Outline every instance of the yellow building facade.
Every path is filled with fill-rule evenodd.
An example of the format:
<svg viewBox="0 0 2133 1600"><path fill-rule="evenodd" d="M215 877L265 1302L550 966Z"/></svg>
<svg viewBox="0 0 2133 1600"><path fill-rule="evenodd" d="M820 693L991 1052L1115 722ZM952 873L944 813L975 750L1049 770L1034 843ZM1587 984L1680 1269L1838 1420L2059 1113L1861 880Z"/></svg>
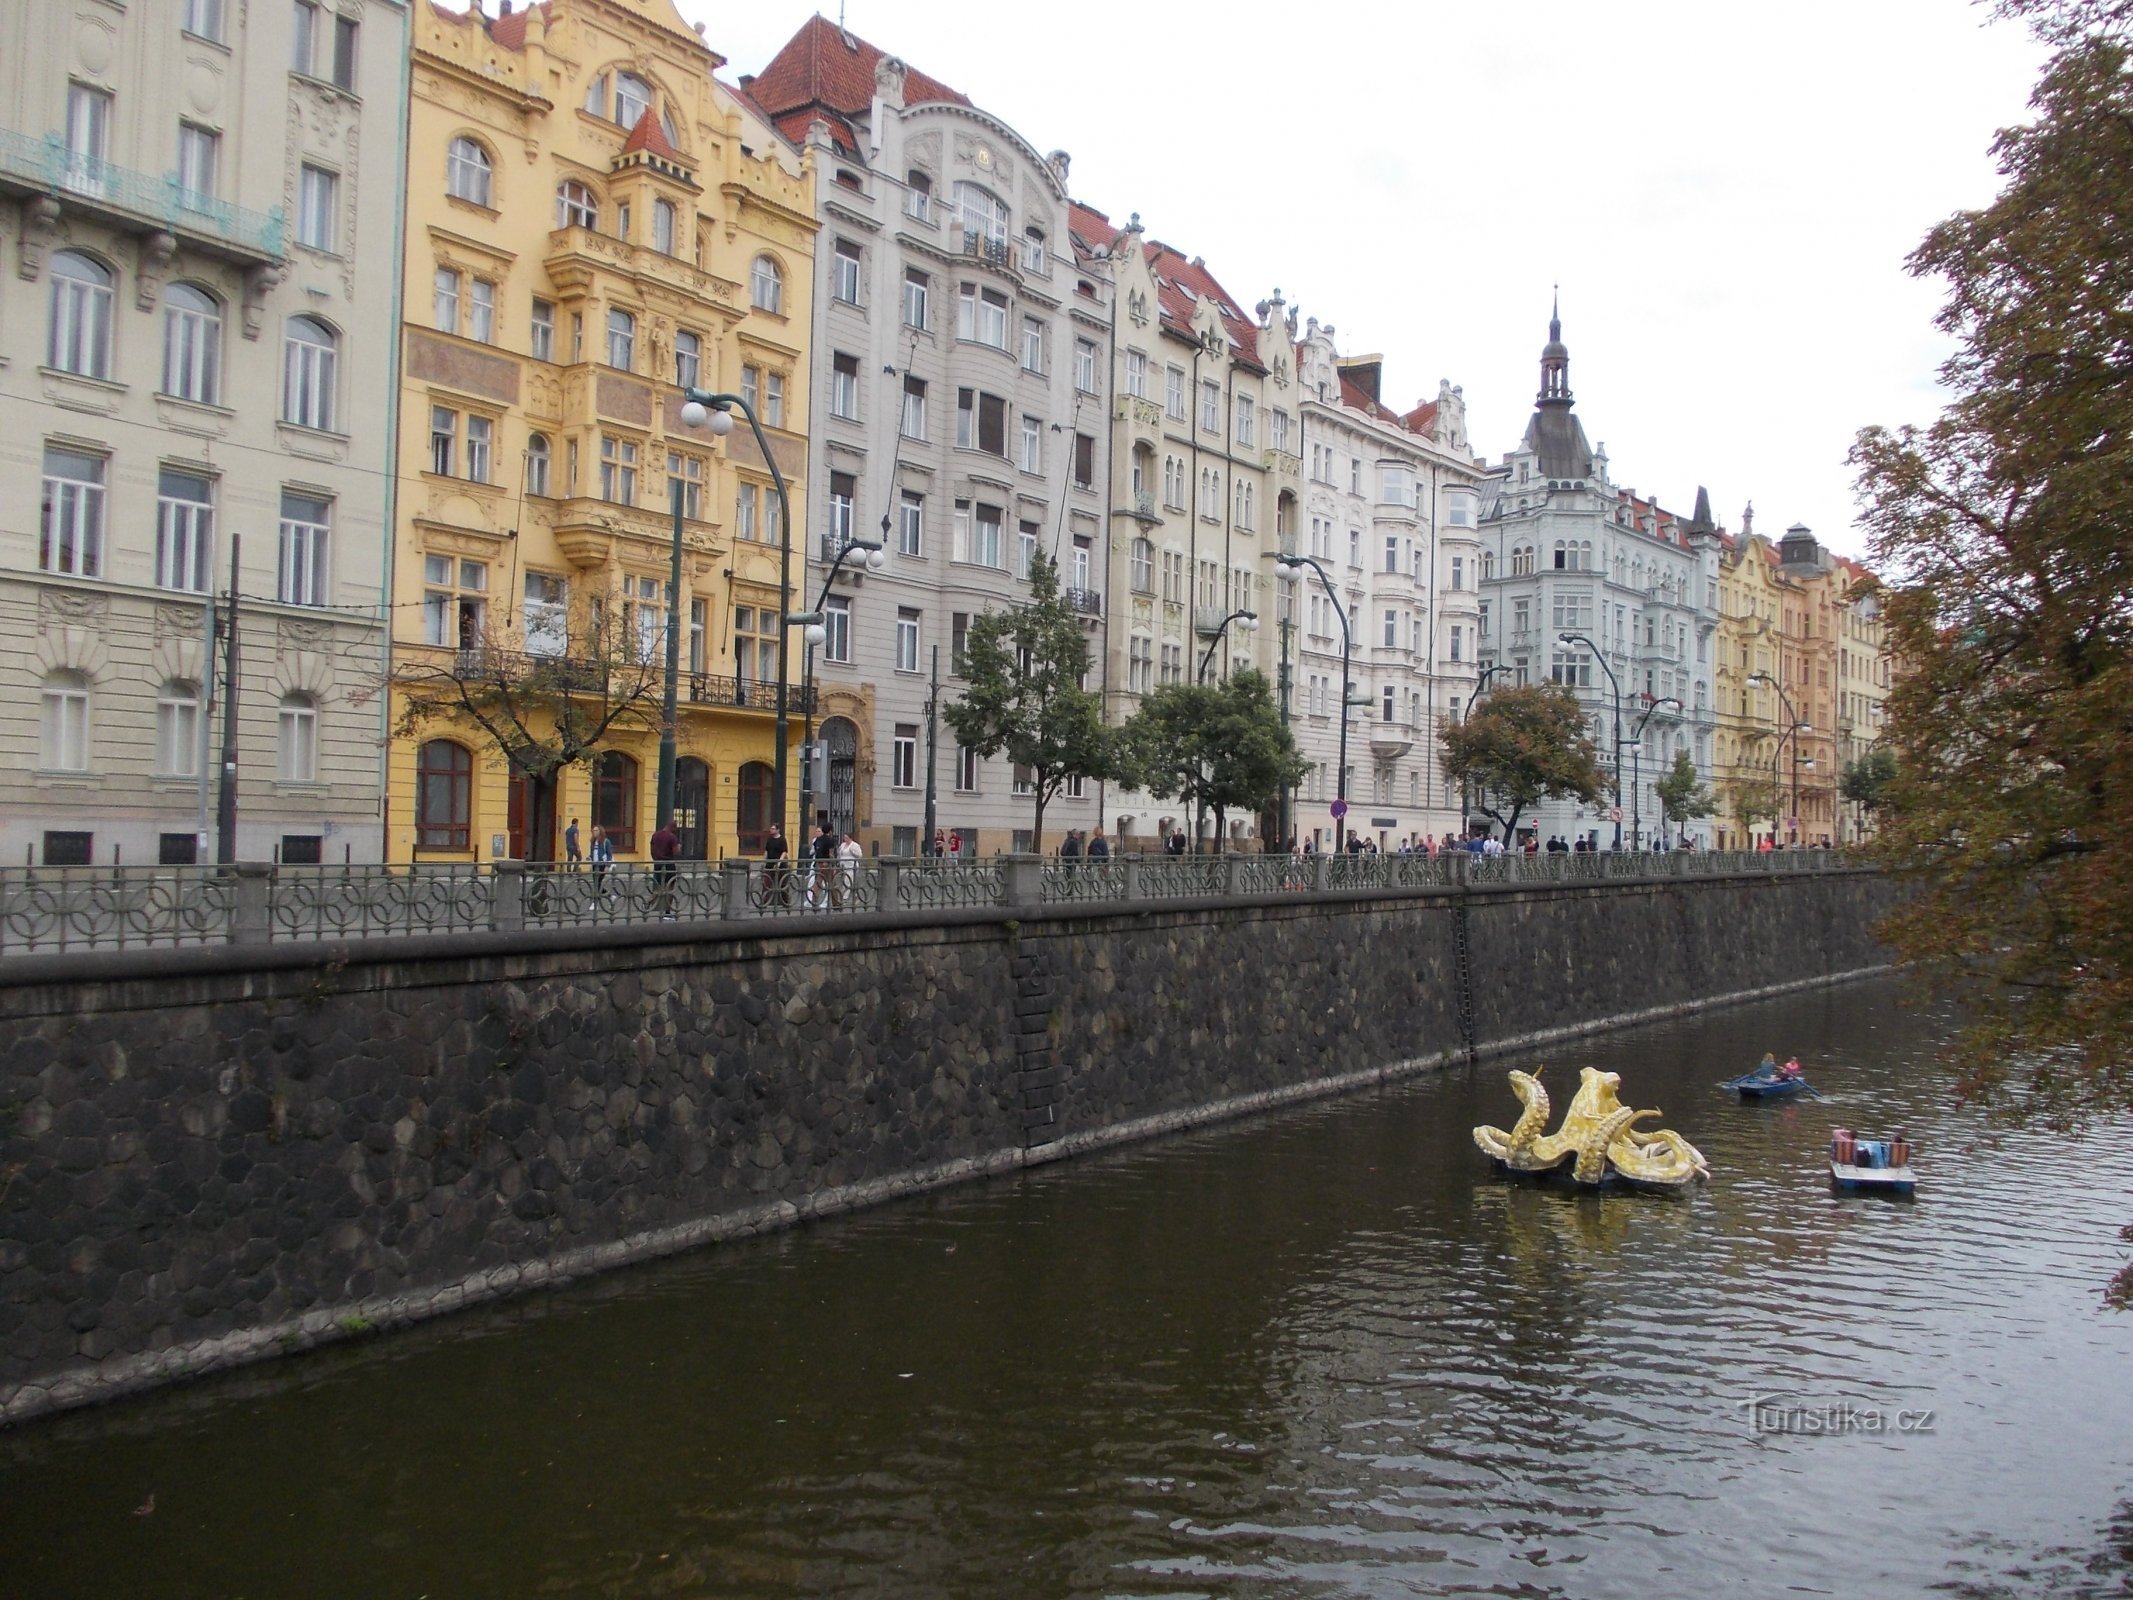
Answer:
<svg viewBox="0 0 2133 1600"><path fill-rule="evenodd" d="M414 29L400 361L388 850L391 861L552 860L604 829L618 859L645 856L653 830L669 630L678 634L675 817L687 859L756 851L772 818L781 650L790 687L788 741L801 727L800 644L781 627L803 575L786 531L803 527L815 214L810 164L713 75L722 63L667 0L552 0L497 18L417 7ZM682 419L686 388L738 394L755 408L788 488L784 503L746 421L722 439ZM681 497L679 592L670 581Z"/></svg>
<svg viewBox="0 0 2133 1600"><path fill-rule="evenodd" d="M1721 624L1716 672L1717 722L1714 745L1715 832L1720 847L1748 847L1763 839L1812 846L1857 842L1870 828L1870 817L1841 797L1841 774L1879 741L1890 667L1875 606L1863 599L1873 582L1864 567L1824 550L1805 527L1794 525L1776 544L1749 530L1727 544L1720 563Z"/></svg>

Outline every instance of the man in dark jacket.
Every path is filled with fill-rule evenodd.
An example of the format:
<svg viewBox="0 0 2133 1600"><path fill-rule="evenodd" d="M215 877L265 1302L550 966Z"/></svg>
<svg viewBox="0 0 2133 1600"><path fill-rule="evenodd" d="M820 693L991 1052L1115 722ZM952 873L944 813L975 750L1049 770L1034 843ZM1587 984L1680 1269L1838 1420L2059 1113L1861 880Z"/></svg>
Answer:
<svg viewBox="0 0 2133 1600"><path fill-rule="evenodd" d="M680 838L670 813L650 839L649 850L654 866L655 900L658 913L665 921L673 918L676 865L680 850Z"/></svg>

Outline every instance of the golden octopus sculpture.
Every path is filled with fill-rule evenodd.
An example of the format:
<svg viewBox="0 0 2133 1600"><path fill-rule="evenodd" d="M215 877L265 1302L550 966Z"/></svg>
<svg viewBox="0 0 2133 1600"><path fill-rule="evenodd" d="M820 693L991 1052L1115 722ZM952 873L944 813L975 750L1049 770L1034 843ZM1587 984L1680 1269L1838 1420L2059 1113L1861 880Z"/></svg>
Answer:
<svg viewBox="0 0 2133 1600"><path fill-rule="evenodd" d="M1567 1167L1577 1183L1595 1187L1616 1176L1638 1186L1675 1188L1709 1177L1708 1163L1695 1147L1673 1130L1640 1131L1636 1126L1662 1114L1656 1110L1636 1111L1621 1105L1618 1094L1620 1074L1583 1068L1579 1090L1554 1134L1544 1133L1552 1108L1537 1067L1532 1074L1513 1070L1508 1077L1525 1110L1509 1132L1485 1124L1472 1130L1478 1146L1510 1173L1543 1174Z"/></svg>

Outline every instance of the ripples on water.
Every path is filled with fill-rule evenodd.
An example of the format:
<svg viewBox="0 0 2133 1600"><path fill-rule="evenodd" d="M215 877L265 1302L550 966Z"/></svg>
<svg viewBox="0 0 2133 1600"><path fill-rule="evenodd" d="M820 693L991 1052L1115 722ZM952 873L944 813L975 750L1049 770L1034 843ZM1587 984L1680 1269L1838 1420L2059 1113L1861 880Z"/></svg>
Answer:
<svg viewBox="0 0 2133 1600"><path fill-rule="evenodd" d="M1555 1050L1547 1078L1561 1106L1585 1064L1623 1072L1626 1100L1657 1106L1709 1156L1716 1181L1684 1198L1574 1196L1493 1181L1466 1130L1516 1116L1501 1064L975 1188L586 1285L369 1346L235 1376L0 1438L0 1593L26 1595L595 1595L1624 1596L1666 1592L2100 1596L2133 1593L2132 1319L2098 1309L2133 1185L2133 1153L2109 1135L2072 1150L2028 1134L1984 1150L1928 1065L1936 1031L1877 985L1729 1011ZM1903 1126L1922 1150L1917 1203L1830 1196L1821 1151L1834 1123L1881 1134ZM1931 1411L1926 1433L1754 1434L1745 1405L1758 1394L1787 1407ZM1769 1048L1801 1054L1831 1102L1741 1107L1714 1086Z"/></svg>

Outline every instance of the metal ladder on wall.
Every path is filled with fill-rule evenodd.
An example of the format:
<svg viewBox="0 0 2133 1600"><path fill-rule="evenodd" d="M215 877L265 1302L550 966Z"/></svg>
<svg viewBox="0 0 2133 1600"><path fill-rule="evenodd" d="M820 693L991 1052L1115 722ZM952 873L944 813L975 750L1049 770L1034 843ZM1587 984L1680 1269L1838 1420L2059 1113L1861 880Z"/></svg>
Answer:
<svg viewBox="0 0 2133 1600"><path fill-rule="evenodd" d="M1461 1043L1469 1066L1475 1065L1477 1057L1476 1027L1473 998L1473 983L1469 931L1469 901L1462 889L1455 902L1454 921L1455 971L1457 1015Z"/></svg>

